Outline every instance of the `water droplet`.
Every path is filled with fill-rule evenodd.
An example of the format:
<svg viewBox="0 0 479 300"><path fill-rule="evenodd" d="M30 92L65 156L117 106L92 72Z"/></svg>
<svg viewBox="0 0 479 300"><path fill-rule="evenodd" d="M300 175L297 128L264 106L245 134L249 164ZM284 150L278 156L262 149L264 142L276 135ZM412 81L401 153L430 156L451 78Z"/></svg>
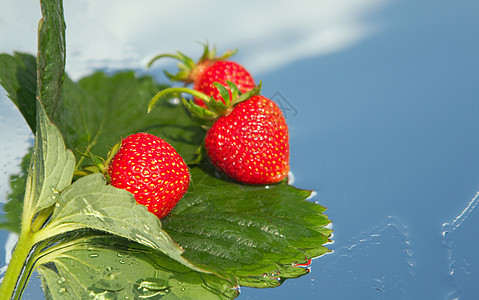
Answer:
<svg viewBox="0 0 479 300"><path fill-rule="evenodd" d="M60 289L59 287L58 293L62 294L66 292L66 289L62 287Z"/></svg>
<svg viewBox="0 0 479 300"><path fill-rule="evenodd" d="M55 204L56 209L57 208L61 207L61 203L57 202Z"/></svg>
<svg viewBox="0 0 479 300"><path fill-rule="evenodd" d="M127 262L125 260L121 259L119 261L120 264L124 264Z"/></svg>
<svg viewBox="0 0 479 300"><path fill-rule="evenodd" d="M90 254L91 259L92 258L95 258L99 256L97 253L94 253Z"/></svg>
<svg viewBox="0 0 479 300"><path fill-rule="evenodd" d="M66 278L64 277L60 277L57 282L59 285L60 285L66 282Z"/></svg>
<svg viewBox="0 0 479 300"><path fill-rule="evenodd" d="M106 270L107 272L111 272L112 270L112 268L111 267L107 267Z"/></svg>
<svg viewBox="0 0 479 300"><path fill-rule="evenodd" d="M175 98L171 98L167 100L170 104L174 105L178 105L180 103L180 99L176 97Z"/></svg>
<svg viewBox="0 0 479 300"><path fill-rule="evenodd" d="M117 253L118 258L119 257L122 257L124 255L121 253Z"/></svg>
<svg viewBox="0 0 479 300"><path fill-rule="evenodd" d="M106 275L105 278L109 281L113 281L117 279L117 274L113 273L110 273Z"/></svg>

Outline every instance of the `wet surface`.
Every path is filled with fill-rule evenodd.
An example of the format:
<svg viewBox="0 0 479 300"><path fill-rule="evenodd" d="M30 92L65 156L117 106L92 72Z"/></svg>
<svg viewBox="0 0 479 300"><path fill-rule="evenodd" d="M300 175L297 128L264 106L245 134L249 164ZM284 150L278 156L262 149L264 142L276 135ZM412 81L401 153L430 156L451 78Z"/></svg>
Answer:
<svg viewBox="0 0 479 300"><path fill-rule="evenodd" d="M479 277L479 259L477 255L479 248L479 244L474 237L477 230L477 224L479 224L479 213L477 206L479 199L479 194L478 192L463 211L451 222L443 224L443 233L444 241L448 254L450 275L454 286L453 292L450 293L447 299L462 299L468 298L472 299L479 298L479 287L475 283L475 279Z"/></svg>
<svg viewBox="0 0 479 300"><path fill-rule="evenodd" d="M478 129L479 96L479 44L471 36L479 30L477 2L460 3L441 1L396 1L382 2L376 10L370 10L368 16L370 21L381 29L355 43L329 53L312 54L271 68L258 68L254 76L263 81L263 95L273 98L283 109L290 129L291 141L291 168L295 176L295 186L316 191L317 195L312 200L328 207L326 212L333 221L334 243L329 246L334 252L314 260L309 274L301 278L287 281L279 288L264 290L242 288L240 299L290 299L295 298L316 299L479 299L479 267L477 229L479 225L478 197L479 185L479 133ZM2 94L0 98L0 139L15 142L0 150L0 190L4 199L8 175L18 170L17 166L31 139L21 117ZM246 39L238 44L231 43L226 46L253 49L252 42ZM254 62L258 58L246 50L237 59ZM126 57L126 65L130 65L136 44L132 44ZM171 63L150 71L156 76L161 68L175 66ZM3 259L5 252L0 249L0 267L5 265ZM0 244L7 242L6 233L1 232ZM169 53L183 45L170 47ZM116 61L110 68L119 68Z"/></svg>
<svg viewBox="0 0 479 300"><path fill-rule="evenodd" d="M242 288L242 294L247 299L260 299L272 296L287 299L298 297L302 299L349 299L353 294L356 299L405 299L409 288L414 277L414 258L412 254L408 229L396 219L388 216L382 223L371 230L347 240L347 246L341 247L330 246L334 249L334 254L329 254L314 261L310 274L297 280L286 281L283 286L274 290L266 291L260 291Z"/></svg>

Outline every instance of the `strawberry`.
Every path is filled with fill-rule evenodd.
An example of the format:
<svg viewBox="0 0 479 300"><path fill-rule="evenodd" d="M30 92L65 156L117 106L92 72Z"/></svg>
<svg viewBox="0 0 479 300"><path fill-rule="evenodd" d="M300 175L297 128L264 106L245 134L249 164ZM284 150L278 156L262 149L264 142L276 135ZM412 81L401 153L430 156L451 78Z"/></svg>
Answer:
<svg viewBox="0 0 479 300"><path fill-rule="evenodd" d="M162 139L147 133L137 133L127 137L121 141L121 145L106 168L111 179L111 185L128 191L132 193L138 203L146 206L149 211L161 218L166 217L187 190L190 180L189 170L182 158L175 150L172 146Z"/></svg>
<svg viewBox="0 0 479 300"><path fill-rule="evenodd" d="M237 87L232 82L227 82L229 89L218 83L213 83L225 101L219 102L215 101L212 97L193 90L182 88L171 88L160 91L150 102L149 110L159 98L167 94L180 91L189 93L202 99L206 105L206 109L183 99L183 103L193 116L203 121L210 126L206 134L204 145L207 154L212 164L231 178L237 181L248 184L266 184L277 183L285 178L289 170L289 152L288 129L285 119L281 111L275 103L266 97L259 95L259 87L247 93L241 95Z"/></svg>
<svg viewBox="0 0 479 300"><path fill-rule="evenodd" d="M217 119L207 133L205 140L205 149L212 163L230 177L238 181L249 184L267 184L279 182L286 176L289 170L289 152L288 129L281 111L275 103L269 99L256 94L249 99L236 105L232 111Z"/></svg>
<svg viewBox="0 0 479 300"><path fill-rule="evenodd" d="M242 93L252 90L255 86L254 80L248 71L241 65L237 63L226 59L232 56L237 51L229 51L219 57L215 57L215 49L209 49L208 45L205 45L203 54L197 63L180 52L176 54L166 54L158 55L150 61L149 66L158 59L164 57L171 57L177 59L183 63L179 65L179 72L175 75L165 72L171 80L183 82L186 84L193 84L193 89L201 92L212 97L217 101L222 101L223 99L216 88L211 83L218 82L225 86L228 80L233 82ZM201 98L195 96L194 100L196 104L206 108L206 106Z"/></svg>

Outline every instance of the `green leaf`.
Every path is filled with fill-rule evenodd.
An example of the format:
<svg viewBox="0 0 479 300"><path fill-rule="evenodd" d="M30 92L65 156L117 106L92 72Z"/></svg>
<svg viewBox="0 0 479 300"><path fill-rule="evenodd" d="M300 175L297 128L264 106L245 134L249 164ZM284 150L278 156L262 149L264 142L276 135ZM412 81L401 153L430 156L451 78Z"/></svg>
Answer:
<svg viewBox="0 0 479 300"><path fill-rule="evenodd" d="M37 101L37 130L35 138L34 151L30 165L29 173L27 178L23 218L26 223L31 222L34 215L43 209L50 207L57 201L58 194L65 188L71 184L75 162L75 159L71 151L66 149L61 135L57 128L50 122L46 113L41 104Z"/></svg>
<svg viewBox="0 0 479 300"><path fill-rule="evenodd" d="M297 277L309 273L308 269L294 266L330 251L322 245L329 241L331 230L324 227L331 222L323 213L324 207L305 200L310 195L309 191L300 190L285 184L267 186L247 186L215 178L198 167L191 170L192 181L189 191L180 201L172 213L163 223L164 228L185 251L184 257L201 267L236 281L241 285L256 287L270 287L279 285L284 279Z"/></svg>
<svg viewBox="0 0 479 300"><path fill-rule="evenodd" d="M79 179L63 191L55 204L55 208L48 225L35 234L35 238L39 241L76 230L88 228L110 233L134 241L162 252L172 258L193 269L200 270L182 257L182 251L165 231L161 230L161 224L158 218L147 210L145 206L137 204L133 196L130 192L107 185L103 175L96 173Z"/></svg>
<svg viewBox="0 0 479 300"><path fill-rule="evenodd" d="M35 132L36 128L36 61L35 57L29 54L15 52L13 56L5 54L0 54L0 83L8 94L8 96L17 107L33 132Z"/></svg>
<svg viewBox="0 0 479 300"><path fill-rule="evenodd" d="M65 62L66 52L65 25L63 13L63 5L62 0L44 0L40 1L42 14L42 18L39 23L37 65L38 74L37 79L37 96L41 101L49 117L52 118L61 99L61 93L62 83L65 76Z"/></svg>
<svg viewBox="0 0 479 300"><path fill-rule="evenodd" d="M132 72L121 72L109 77L103 73L97 73L82 79L77 84L68 79L64 83L64 101L57 111L57 117L54 122L59 125L69 148L84 152L88 149L97 156L106 157L109 147L113 147L120 139L137 132L147 132L161 137L174 146L187 162L194 157L193 152L202 141L205 132L193 122L186 111L181 105L173 104L163 99L151 113L147 113L148 102L160 87L150 76L138 77ZM87 164L86 160L77 152L78 167Z"/></svg>
<svg viewBox="0 0 479 300"><path fill-rule="evenodd" d="M139 299L143 298L154 299L232 299L238 295L238 291L234 289L231 283L214 275L197 272L184 266L164 255L153 251L149 248L113 236L103 235L96 235L77 238L70 241L66 240L49 250L48 254L40 257L38 270L46 288L46 299L84 299L98 297L110 299Z"/></svg>
<svg viewBox="0 0 479 300"><path fill-rule="evenodd" d="M194 122L182 105L173 104L162 98L151 113L147 113L148 102L163 86L158 85L150 76L137 77L134 72L127 71L108 76L101 72L96 73L82 79L77 84L65 76L62 91L62 101L57 104L55 116L50 120L60 129L68 149L79 150L74 152L78 163L77 169L89 163L80 153L85 153L88 148L96 155L106 157L109 148L118 143L123 138L131 134L143 131L158 135L174 146L183 158L188 161L194 158L193 152L202 141L205 131ZM13 56L4 54L0 56L0 82L8 93L10 98L18 107L34 132L35 128L35 109L36 71L35 58L30 55L17 53Z"/></svg>

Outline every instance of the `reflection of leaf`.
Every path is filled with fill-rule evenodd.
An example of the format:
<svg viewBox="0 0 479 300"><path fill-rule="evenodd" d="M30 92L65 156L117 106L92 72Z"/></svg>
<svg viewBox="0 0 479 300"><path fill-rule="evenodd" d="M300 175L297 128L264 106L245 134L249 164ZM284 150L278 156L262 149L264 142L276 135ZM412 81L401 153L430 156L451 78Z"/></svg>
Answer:
<svg viewBox="0 0 479 300"><path fill-rule="evenodd" d="M199 168L195 168L191 170L192 183L188 192L164 223L164 228L185 250L184 256L196 264L214 272L238 280L241 285L260 287L276 286L284 279L296 277L309 273L307 269L291 266L295 263L303 263L328 251L323 245L327 242L331 231L323 226L331 222L322 214L324 207L304 200L310 195L309 191L300 190L285 184L272 185L267 188L260 186L247 186L220 180L209 175Z"/></svg>
<svg viewBox="0 0 479 300"><path fill-rule="evenodd" d="M0 215L0 229L6 229L10 231L14 232L18 234L20 231L20 225L22 210L22 205L24 198L26 180L31 157L31 150L23 158L21 162L21 169L19 174L14 175L10 176L10 186L11 190L7 195L7 203L3 207L5 214Z"/></svg>
<svg viewBox="0 0 479 300"><path fill-rule="evenodd" d="M142 298L155 299L230 299L236 297L238 293L230 283L214 275L196 272L161 254L140 245L108 235L98 235L77 238L65 241L49 250L48 254L40 258L38 271L41 275L45 286L47 299L87 299L97 297L112 299L138 299Z"/></svg>
<svg viewBox="0 0 479 300"><path fill-rule="evenodd" d="M55 209L48 225L36 233L36 238L41 240L78 229L89 228L111 233L134 241L160 251L191 268L196 268L181 256L182 252L166 233L161 228L161 224L158 218L147 210L145 206L137 204L132 194L126 191L107 185L104 176L98 173L81 178L63 191L55 205Z"/></svg>

